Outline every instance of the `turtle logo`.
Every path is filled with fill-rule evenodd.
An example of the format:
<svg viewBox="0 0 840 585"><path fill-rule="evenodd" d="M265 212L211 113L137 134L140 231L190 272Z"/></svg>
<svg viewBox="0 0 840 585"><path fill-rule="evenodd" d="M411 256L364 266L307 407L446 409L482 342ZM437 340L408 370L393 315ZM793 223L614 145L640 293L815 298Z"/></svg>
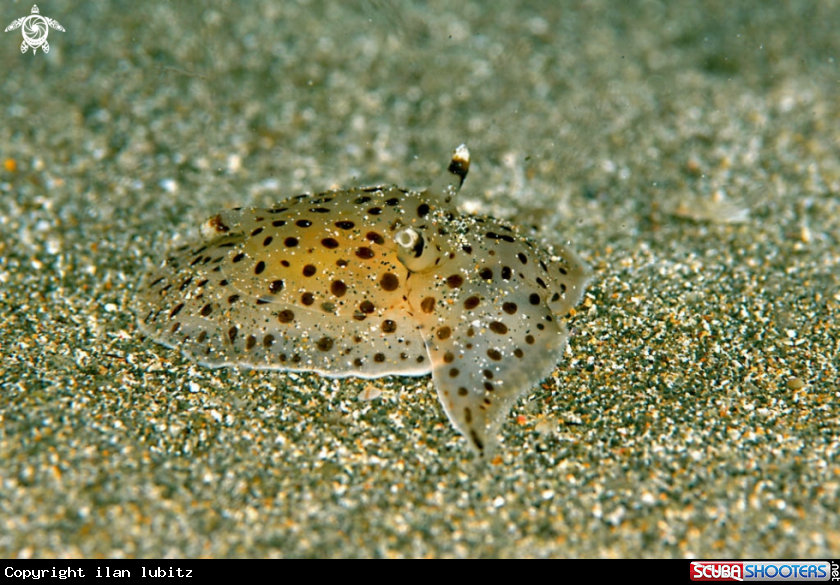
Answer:
<svg viewBox="0 0 840 585"><path fill-rule="evenodd" d="M22 27L23 41L20 52L25 53L30 46L33 50L34 55L39 47L44 53L48 53L50 49L47 39L49 27L65 33L65 30L57 21L40 15L37 5L33 5L30 16L19 18L6 27L4 33Z"/></svg>

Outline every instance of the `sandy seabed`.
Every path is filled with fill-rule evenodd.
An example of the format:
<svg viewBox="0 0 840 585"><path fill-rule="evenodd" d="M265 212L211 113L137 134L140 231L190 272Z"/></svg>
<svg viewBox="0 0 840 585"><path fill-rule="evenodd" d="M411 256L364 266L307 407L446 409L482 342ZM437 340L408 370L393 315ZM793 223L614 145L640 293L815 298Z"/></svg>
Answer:
<svg viewBox="0 0 840 585"><path fill-rule="evenodd" d="M838 2L589 2L567 7L555 2L277 2L243 4L162 2L85 4L56 0L40 8L66 29L49 31L50 52L20 53L21 31L0 34L0 365L0 557L314 556L439 557L840 557L838 433L840 426L840 211ZM325 379L315 375L205 369L140 335L129 306L142 274L171 247L195 238L204 218L227 206L267 205L304 191L384 182L422 188L461 142L469 143L474 163L462 196L461 209L539 226L546 241L572 244L593 267L595 280L568 322L574 334L563 363L513 409L494 461L480 466L446 419L429 378ZM0 21L26 16L29 5L3 3Z"/></svg>

